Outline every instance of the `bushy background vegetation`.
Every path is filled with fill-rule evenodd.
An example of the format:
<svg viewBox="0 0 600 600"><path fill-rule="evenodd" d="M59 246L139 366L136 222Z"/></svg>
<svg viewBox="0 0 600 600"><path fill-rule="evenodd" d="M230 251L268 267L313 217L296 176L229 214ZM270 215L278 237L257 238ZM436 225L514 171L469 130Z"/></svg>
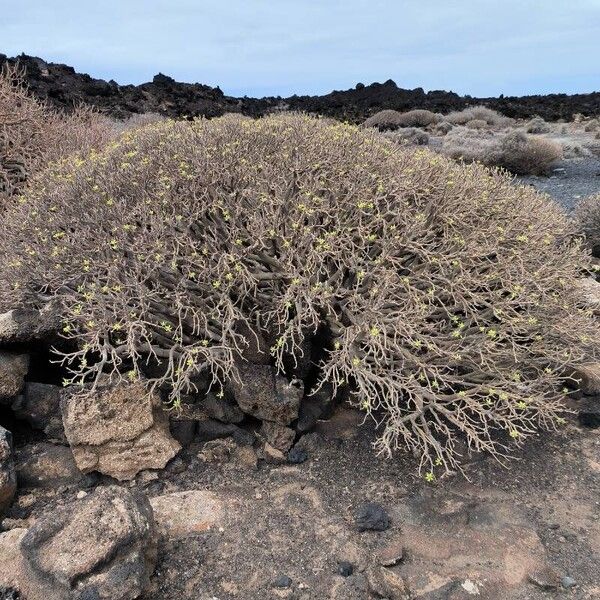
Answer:
<svg viewBox="0 0 600 600"><path fill-rule="evenodd" d="M29 177L50 163L75 152L85 153L92 149L102 147L114 134L114 122L86 106L75 106L70 113L62 113L50 108L47 104L33 97L24 85L24 74L18 67L6 64L0 72L0 204L9 197L19 192L24 186Z"/></svg>
<svg viewBox="0 0 600 600"><path fill-rule="evenodd" d="M440 136L440 140L433 143L432 148L450 157L468 162L475 161L490 167L501 167L517 175L546 175L553 165L564 156L568 158L585 155L585 150L578 145L565 142L563 146L550 138L528 135L525 131L533 133L550 132L550 125L538 118L527 123L522 131L514 121L485 106L477 106L443 116L430 111L414 110L403 113L391 110L386 110L376 113L364 122L363 126L376 128L395 141L406 144L428 145L431 141L430 135Z"/></svg>
<svg viewBox="0 0 600 600"><path fill-rule="evenodd" d="M282 370L302 354L305 340L317 336L324 349L318 382L351 391L354 402L382 425L376 447L385 454L404 446L417 452L425 469L452 468L459 464L458 433L473 448L500 456L540 427L553 428L561 423L567 368L595 354L599 338L596 324L579 306L573 282L587 261L562 210L544 197L478 165L461 165L425 150L404 150L374 132L294 114L254 121L234 116L211 121L159 122L124 134L101 151L68 158L47 168L2 218L0 307L39 306L58 299L64 314L63 334L77 349L64 356L71 369L71 384L91 380L108 371L139 379L149 358L162 360L164 368L151 383L167 387L174 402L194 388L199 375L209 372L216 390L226 388L237 375L240 356L255 331L269 340L272 361Z"/></svg>

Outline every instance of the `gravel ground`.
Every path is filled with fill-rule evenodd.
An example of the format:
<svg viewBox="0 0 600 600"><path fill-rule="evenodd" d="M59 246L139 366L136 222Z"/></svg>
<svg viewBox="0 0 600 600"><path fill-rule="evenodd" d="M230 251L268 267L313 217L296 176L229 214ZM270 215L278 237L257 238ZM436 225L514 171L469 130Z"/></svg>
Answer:
<svg viewBox="0 0 600 600"><path fill-rule="evenodd" d="M527 185L531 185L540 191L547 193L569 211L573 209L579 200L595 193L600 193L600 159L595 158L587 158L564 160L557 164L552 174L548 177L536 176L525 176L516 178L520 182Z"/></svg>

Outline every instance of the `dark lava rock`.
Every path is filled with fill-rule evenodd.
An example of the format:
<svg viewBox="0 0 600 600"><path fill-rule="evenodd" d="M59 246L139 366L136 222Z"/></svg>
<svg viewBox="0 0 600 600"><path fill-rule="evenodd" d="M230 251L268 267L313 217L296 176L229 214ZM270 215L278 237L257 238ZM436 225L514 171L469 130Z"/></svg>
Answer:
<svg viewBox="0 0 600 600"><path fill-rule="evenodd" d="M308 453L303 449L295 445L288 454L287 459L290 464L300 464L304 462L308 459Z"/></svg>
<svg viewBox="0 0 600 600"><path fill-rule="evenodd" d="M6 588L0 585L0 600L21 600L21 596L18 591L11 588Z"/></svg>
<svg viewBox="0 0 600 600"><path fill-rule="evenodd" d="M287 588L291 587L292 583L292 580L289 576L285 575L279 575L275 580L273 586L279 588Z"/></svg>
<svg viewBox="0 0 600 600"><path fill-rule="evenodd" d="M240 423L244 418L244 414L237 405L226 397L220 397L211 393L207 393L200 403L201 408L203 409L210 418L218 420L225 423Z"/></svg>
<svg viewBox="0 0 600 600"><path fill-rule="evenodd" d="M0 403L11 405L13 398L19 394L24 386L24 380L29 368L29 356L25 354L19 354L8 352L0 351Z"/></svg>
<svg viewBox="0 0 600 600"><path fill-rule="evenodd" d="M329 385L325 385L313 394L304 397L301 402L300 407L298 420L296 424L296 428L298 432L303 433L307 432L315 427L317 421L329 418L332 414L335 403L335 399L333 395L333 388Z"/></svg>
<svg viewBox="0 0 600 600"><path fill-rule="evenodd" d="M337 571L338 574L344 577L348 577L352 575L354 571L354 568L351 562L345 561L338 562Z"/></svg>
<svg viewBox="0 0 600 600"><path fill-rule="evenodd" d="M578 420L581 426L593 429L600 427L600 399L596 397L592 398L585 398L578 401Z"/></svg>
<svg viewBox="0 0 600 600"><path fill-rule="evenodd" d="M380 504L374 503L366 503L361 505L356 512L355 522L359 531L364 531L368 530L377 531L383 531L388 529L390 525L390 518L385 509Z"/></svg>
<svg viewBox="0 0 600 600"><path fill-rule="evenodd" d="M12 451L12 436L10 432L0 426L0 517L12 502L17 487L17 482Z"/></svg>
<svg viewBox="0 0 600 600"><path fill-rule="evenodd" d="M267 422L263 422L260 432L260 435L274 448L284 453L289 451L293 444L296 434L295 430L275 423Z"/></svg>
<svg viewBox="0 0 600 600"><path fill-rule="evenodd" d="M283 377L277 374L273 366L241 363L238 366L240 381L234 380L233 387L236 402L243 412L260 419L286 426L297 418L301 399L303 395L303 382L289 382Z"/></svg>
<svg viewBox="0 0 600 600"><path fill-rule="evenodd" d="M0 347L20 346L53 339L60 324L60 320L58 312L53 305L49 304L41 311L30 309L24 309L12 310L6 313L0 314Z"/></svg>
<svg viewBox="0 0 600 600"><path fill-rule="evenodd" d="M383 109L406 111L417 108L446 113L482 104L513 118L531 118L537 115L548 121L563 119L571 121L576 112L588 117L600 114L600 92L571 95L562 94L536 95L522 97L474 98L440 90L426 92L421 88L401 89L391 79L383 83L359 84L348 90L336 91L320 96L294 96L287 98L238 98L225 96L219 88L206 85L177 82L167 75L159 74L150 82L139 85L119 85L112 81L108 82L75 72L73 68L63 64L47 63L40 58L23 55L11 59L0 53L0 69L6 61L13 64L18 61L25 70L28 86L35 95L49 101L52 105L68 110L81 101L118 118L126 118L132 114L152 112L172 117L199 116L214 117L229 112L239 112L256 118L283 106L292 111L312 113L357 123Z"/></svg>
<svg viewBox="0 0 600 600"><path fill-rule="evenodd" d="M60 407L62 388L49 384L30 382L26 382L25 387L22 394L18 396L12 404L12 410L17 418L26 421L35 429L41 430L51 439L66 442Z"/></svg>
<svg viewBox="0 0 600 600"><path fill-rule="evenodd" d="M16 472L19 486L35 488L55 488L62 485L72 485L81 483L86 479L86 475L80 471L77 467L70 447L43 442L36 442L19 448L14 453Z"/></svg>
<svg viewBox="0 0 600 600"><path fill-rule="evenodd" d="M238 446L252 446L256 440L256 436L252 432L242 428L237 427L233 432L232 437Z"/></svg>
<svg viewBox="0 0 600 600"><path fill-rule="evenodd" d="M195 441L202 442L206 442L218 439L229 437L239 428L232 424L226 424L216 420L210 419L197 422L197 427Z"/></svg>
<svg viewBox="0 0 600 600"><path fill-rule="evenodd" d="M195 438L197 430L197 422L191 419L179 418L175 419L171 418L169 423L169 427L172 437L180 443L182 447L188 446Z"/></svg>

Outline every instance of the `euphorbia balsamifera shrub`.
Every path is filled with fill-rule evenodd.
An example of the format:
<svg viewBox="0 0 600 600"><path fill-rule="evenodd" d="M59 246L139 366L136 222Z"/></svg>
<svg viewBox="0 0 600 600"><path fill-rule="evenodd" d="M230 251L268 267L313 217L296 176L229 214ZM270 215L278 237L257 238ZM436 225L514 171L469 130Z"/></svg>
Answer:
<svg viewBox="0 0 600 600"><path fill-rule="evenodd" d="M300 354L304 335L326 329L330 340L321 365L320 382L349 387L355 403L381 423L376 448L384 454L405 446L419 454L427 477L459 465L457 439L462 436L470 448L500 457L539 428L553 428L561 423L567 369L597 352L598 329L590 315L580 309L573 283L586 259L563 212L544 197L478 165L460 165L427 151L402 149L373 132L302 116L286 115L254 121L234 116L210 121L158 123L124 135L101 152L53 166L40 177L3 221L0 295L3 307L36 306L58 298L64 309L63 335L77 348L64 356L72 371L71 383L90 381L103 372L138 378L149 357L162 360L164 368L150 383L168 387L174 402L191 390L200 373L209 372L217 390L237 376L239 356L255 330L272 340L272 361L279 366Z"/></svg>

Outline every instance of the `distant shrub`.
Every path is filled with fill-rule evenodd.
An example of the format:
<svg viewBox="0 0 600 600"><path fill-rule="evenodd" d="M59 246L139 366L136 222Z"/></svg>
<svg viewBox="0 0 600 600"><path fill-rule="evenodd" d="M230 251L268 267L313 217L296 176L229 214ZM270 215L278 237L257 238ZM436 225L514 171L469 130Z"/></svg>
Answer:
<svg viewBox="0 0 600 600"><path fill-rule="evenodd" d="M33 97L28 91L24 82L24 75L18 66L5 65L0 72L0 199L6 199L20 191L30 176L51 162L77 151L87 152L93 148L99 148L113 136L112 122L90 108L83 106L76 107L70 114L60 113L52 109L44 102Z"/></svg>
<svg viewBox="0 0 600 600"><path fill-rule="evenodd" d="M541 134L548 133L552 130L550 126L546 121L540 117L535 117L527 123L526 128L526 132L533 134Z"/></svg>
<svg viewBox="0 0 600 600"><path fill-rule="evenodd" d="M562 149L563 158L568 159L575 159L589 157L593 156L593 152L588 148L582 144L579 140L575 139L568 139L564 140L560 140L560 145Z"/></svg>
<svg viewBox="0 0 600 600"><path fill-rule="evenodd" d="M584 131L587 132L595 132L600 130L600 120L598 119L592 119L586 123L584 127Z"/></svg>
<svg viewBox="0 0 600 600"><path fill-rule="evenodd" d="M375 127L382 131L391 130L407 127L425 127L439 121L440 116L428 110L416 109L403 113L393 110L383 110L366 119L363 125L367 127Z"/></svg>
<svg viewBox="0 0 600 600"><path fill-rule="evenodd" d="M384 136L393 141L399 143L418 145L428 145L429 141L429 135L423 130L416 128L405 128L397 131L384 133Z"/></svg>
<svg viewBox="0 0 600 600"><path fill-rule="evenodd" d="M550 140L543 138L531 137L519 131L513 131L504 135L500 135L489 132L473 130L461 127L457 127L445 137L442 152L450 157L467 161L477 161L489 166L503 167L513 173L521 175L530 174L540 175L547 173L552 164L562 157L562 150L560 145Z"/></svg>
<svg viewBox="0 0 600 600"><path fill-rule="evenodd" d="M444 119L454 124L460 125L464 125L470 121L479 120L485 121L489 126L504 126L510 123L510 119L487 107L483 106L473 106L458 112L452 112L445 116Z"/></svg>
<svg viewBox="0 0 600 600"><path fill-rule="evenodd" d="M439 135L445 135L449 133L454 127L455 126L451 123L447 121L443 121L441 122L436 124L435 126L435 130L433 131Z"/></svg>
<svg viewBox="0 0 600 600"><path fill-rule="evenodd" d="M369 127L373 127L378 129L381 131L392 131L397 129L401 126L399 125L401 113L397 111L389 109L385 109L376 113L365 120L362 126Z"/></svg>
<svg viewBox="0 0 600 600"><path fill-rule="evenodd" d="M473 129L484 129L488 127L488 123L484 120L480 119L474 119L469 121L464 125L467 127Z"/></svg>
<svg viewBox="0 0 600 600"><path fill-rule="evenodd" d="M463 126L455 126L445 137L443 143L442 152L453 159L461 159L467 162L476 161L484 163L497 142L497 138L492 131L470 129Z"/></svg>
<svg viewBox="0 0 600 600"><path fill-rule="evenodd" d="M593 251L595 256L600 256L600 193L588 197L581 200L575 208L574 217L582 233L584 233L588 244Z"/></svg>
<svg viewBox="0 0 600 600"><path fill-rule="evenodd" d="M351 392L352 401L380 424L377 450L386 453L405 447L419 455L427 476L461 465L456 436L462 436L469 448L501 457L540 427L552 429L562 423L565 368L595 356L600 338L598 327L588 314L577 310L579 298L573 284L587 258L572 235L572 224L555 204L531 189L513 185L508 177L476 165L461 165L423 149L404 150L371 131L302 116L286 115L254 121L231 117L206 121L159 123L124 133L119 139L86 159L70 158L40 174L4 217L0 243L0 308L39 307L52 299L63 305L63 334L77 350L63 355L75 384L112 373L134 380L140 377L148 358L161 359L165 368L149 383L169 389L172 402L193 391L203 373L220 390L237 377L241 351L251 342L242 331L258 331L272 341L271 360L281 369L301 356L304 340L318 330L322 356L316 379Z"/></svg>
<svg viewBox="0 0 600 600"><path fill-rule="evenodd" d="M514 131L501 138L497 146L493 148L490 154L485 160L486 164L491 164L502 167L516 174L528 174L539 175L546 174L551 166L563 157L562 150L560 145L548 139L528 136L518 131Z"/></svg>
<svg viewBox="0 0 600 600"><path fill-rule="evenodd" d="M429 110L417 109L400 114L400 123L402 127L426 127L440 121L441 116Z"/></svg>

